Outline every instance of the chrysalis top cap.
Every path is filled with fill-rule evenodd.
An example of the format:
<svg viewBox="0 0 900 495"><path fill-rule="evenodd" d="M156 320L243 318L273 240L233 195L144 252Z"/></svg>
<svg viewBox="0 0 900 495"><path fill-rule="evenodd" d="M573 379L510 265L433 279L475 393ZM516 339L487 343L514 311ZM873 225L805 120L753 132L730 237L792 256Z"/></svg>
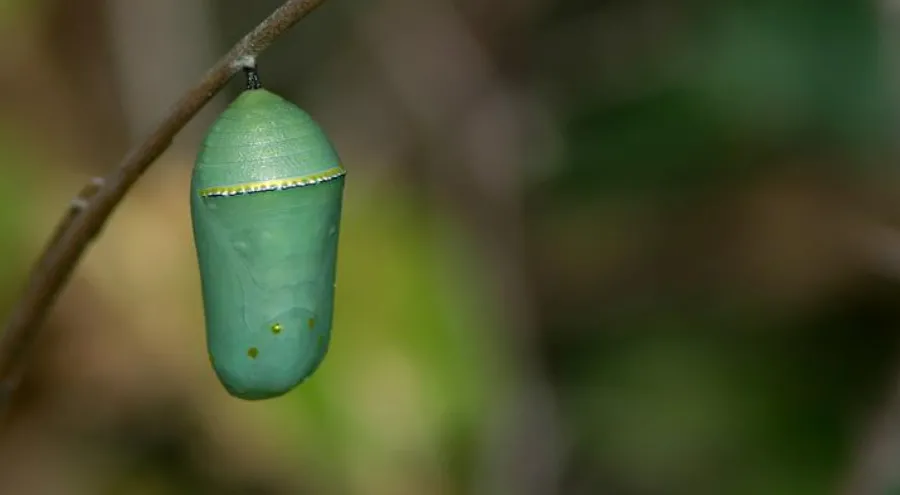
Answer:
<svg viewBox="0 0 900 495"><path fill-rule="evenodd" d="M327 172L337 169L343 172L338 155L320 127L307 113L292 103L265 89L246 90L228 107L210 129L198 154L195 184L199 189L220 188L251 183L321 176Z"/></svg>

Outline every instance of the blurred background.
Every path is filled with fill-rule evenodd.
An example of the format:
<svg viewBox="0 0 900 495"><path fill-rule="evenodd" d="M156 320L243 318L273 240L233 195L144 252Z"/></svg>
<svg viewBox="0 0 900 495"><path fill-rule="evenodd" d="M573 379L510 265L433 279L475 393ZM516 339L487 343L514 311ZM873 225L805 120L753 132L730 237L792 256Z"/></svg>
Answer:
<svg viewBox="0 0 900 495"><path fill-rule="evenodd" d="M900 2L849 0L666 1L660 0L330 0L259 58L262 83L311 112L331 137L348 170L340 248L334 335L329 355L314 378L280 399L251 403L228 397L207 362L199 282L188 210L189 173L204 131L243 86L237 77L183 132L120 205L53 309L0 439L0 492L17 495L124 494L657 495L900 494L900 158L896 144L900 66ZM107 173L230 46L281 2L273 0L0 0L0 315L7 315L65 207L91 177Z"/></svg>

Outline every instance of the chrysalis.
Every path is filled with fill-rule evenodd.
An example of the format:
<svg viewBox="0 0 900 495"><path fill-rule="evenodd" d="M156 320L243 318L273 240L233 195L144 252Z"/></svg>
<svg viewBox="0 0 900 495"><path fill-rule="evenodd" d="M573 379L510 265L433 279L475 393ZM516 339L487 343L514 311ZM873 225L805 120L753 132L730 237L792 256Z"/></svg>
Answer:
<svg viewBox="0 0 900 495"><path fill-rule="evenodd" d="M219 379L231 395L249 400L277 397L293 389L316 371L330 346L337 252L345 172L335 151L319 126L302 109L261 87L255 68L247 68L247 89L219 116L206 135L194 166L191 187L191 212L201 280L209 358Z"/></svg>

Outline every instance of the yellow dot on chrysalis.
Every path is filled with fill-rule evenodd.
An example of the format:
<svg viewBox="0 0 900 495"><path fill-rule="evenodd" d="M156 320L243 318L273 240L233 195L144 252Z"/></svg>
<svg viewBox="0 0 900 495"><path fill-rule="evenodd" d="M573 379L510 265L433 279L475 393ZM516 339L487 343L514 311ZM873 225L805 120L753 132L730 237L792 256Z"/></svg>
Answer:
<svg viewBox="0 0 900 495"><path fill-rule="evenodd" d="M282 325L281 327L280 323L276 323L271 326L271 331L275 334L277 334L281 332L282 330Z"/></svg>
<svg viewBox="0 0 900 495"><path fill-rule="evenodd" d="M257 357L258 353L258 349L255 347L250 347L247 353L250 358L254 359Z"/></svg>
<svg viewBox="0 0 900 495"><path fill-rule="evenodd" d="M312 330L313 329L315 325L315 321L314 318L309 318L307 323L310 330Z"/></svg>

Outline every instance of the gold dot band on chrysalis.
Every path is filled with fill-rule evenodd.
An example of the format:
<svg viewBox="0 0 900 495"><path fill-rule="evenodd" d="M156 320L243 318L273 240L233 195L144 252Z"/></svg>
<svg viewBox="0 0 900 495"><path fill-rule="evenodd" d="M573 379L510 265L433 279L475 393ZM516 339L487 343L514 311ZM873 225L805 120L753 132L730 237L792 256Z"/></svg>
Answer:
<svg viewBox="0 0 900 495"><path fill-rule="evenodd" d="M327 169L322 172L298 177L246 183L228 186L220 186L201 189L197 193L202 197L229 196L287 189L298 187L309 186L335 179L345 175L346 171L342 167L338 166Z"/></svg>

